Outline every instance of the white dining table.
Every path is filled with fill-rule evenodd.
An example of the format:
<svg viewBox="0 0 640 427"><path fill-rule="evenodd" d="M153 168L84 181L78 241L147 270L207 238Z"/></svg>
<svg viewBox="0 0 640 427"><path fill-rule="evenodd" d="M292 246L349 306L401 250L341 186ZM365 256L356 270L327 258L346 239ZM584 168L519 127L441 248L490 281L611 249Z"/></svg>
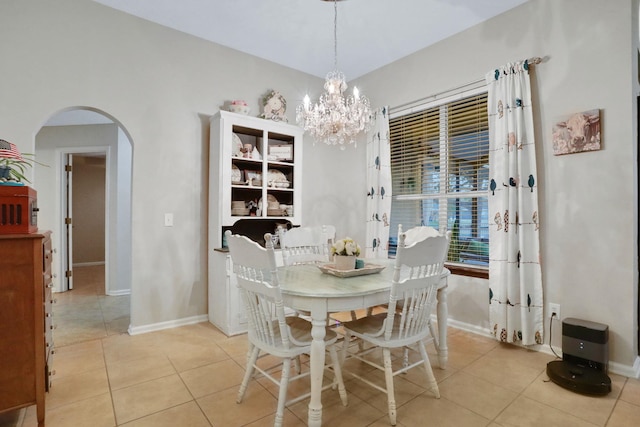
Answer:
<svg viewBox="0 0 640 427"><path fill-rule="evenodd" d="M363 309L386 303L388 302L393 273L394 259L365 260L366 264L377 264L385 267L380 273L348 277L340 277L324 273L315 265L299 265L278 267L278 276L285 306L298 310L310 312L312 324L312 340L310 359L311 393L308 412L308 427L320 427L322 422L322 412L321 395L325 357L325 345L324 340L326 323L330 313ZM444 269L437 293L437 305L436 314L438 330L437 336L433 336L438 355L439 369L445 369L448 355L446 335L448 314L446 297L447 279L451 271Z"/></svg>

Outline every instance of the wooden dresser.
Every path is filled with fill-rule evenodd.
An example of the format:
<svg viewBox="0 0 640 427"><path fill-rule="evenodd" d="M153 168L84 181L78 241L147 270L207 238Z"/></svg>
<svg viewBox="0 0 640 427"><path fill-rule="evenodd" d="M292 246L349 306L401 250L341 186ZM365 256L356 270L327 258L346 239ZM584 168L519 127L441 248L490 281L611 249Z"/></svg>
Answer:
<svg viewBox="0 0 640 427"><path fill-rule="evenodd" d="M0 235L0 299L3 308L0 312L0 412L13 410L32 405L37 405L38 426L44 426L45 402L44 396L49 387L53 351L52 318L52 283L51 263L52 259L51 232L38 232L29 234L12 234Z"/></svg>

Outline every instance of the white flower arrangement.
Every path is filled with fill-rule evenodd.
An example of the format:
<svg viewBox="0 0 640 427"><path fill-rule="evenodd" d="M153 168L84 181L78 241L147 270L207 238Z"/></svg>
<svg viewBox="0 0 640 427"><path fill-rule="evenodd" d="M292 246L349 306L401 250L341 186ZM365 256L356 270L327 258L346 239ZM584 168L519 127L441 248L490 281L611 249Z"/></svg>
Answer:
<svg viewBox="0 0 640 427"><path fill-rule="evenodd" d="M359 256L361 252L361 248L354 240L349 237L336 241L331 248L331 255L348 256Z"/></svg>

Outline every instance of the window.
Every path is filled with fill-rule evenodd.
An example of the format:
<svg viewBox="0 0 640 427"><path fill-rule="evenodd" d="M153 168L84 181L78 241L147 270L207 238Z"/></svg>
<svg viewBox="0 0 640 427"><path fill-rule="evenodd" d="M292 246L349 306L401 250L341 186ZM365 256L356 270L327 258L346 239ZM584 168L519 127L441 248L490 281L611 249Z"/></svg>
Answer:
<svg viewBox="0 0 640 427"><path fill-rule="evenodd" d="M453 101L427 104L406 113L391 114L390 123L391 165L393 191L390 230L390 254L394 254L397 246L397 228L400 223L405 230L415 226L424 225L433 227L441 231L452 230L452 235L447 266L486 270L489 255L488 208L488 191L489 171L488 167L489 139L487 109L487 94L484 92Z"/></svg>

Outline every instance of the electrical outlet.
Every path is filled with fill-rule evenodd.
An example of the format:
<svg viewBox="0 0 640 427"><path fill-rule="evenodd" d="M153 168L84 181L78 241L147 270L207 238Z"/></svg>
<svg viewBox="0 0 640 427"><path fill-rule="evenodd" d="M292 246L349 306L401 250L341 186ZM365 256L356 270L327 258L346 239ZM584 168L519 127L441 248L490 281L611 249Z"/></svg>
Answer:
<svg viewBox="0 0 640 427"><path fill-rule="evenodd" d="M555 319L557 320L561 320L560 311L560 304L553 303L549 303L549 317L553 317L554 313L555 315Z"/></svg>

